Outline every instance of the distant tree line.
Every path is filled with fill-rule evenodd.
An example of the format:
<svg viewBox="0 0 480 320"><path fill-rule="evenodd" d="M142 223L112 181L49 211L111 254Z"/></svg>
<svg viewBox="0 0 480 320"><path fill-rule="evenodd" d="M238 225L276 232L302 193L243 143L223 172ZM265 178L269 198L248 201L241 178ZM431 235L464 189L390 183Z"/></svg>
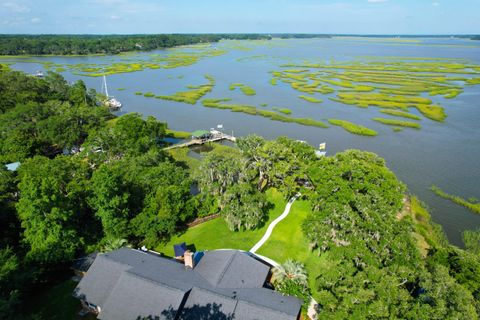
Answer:
<svg viewBox="0 0 480 320"><path fill-rule="evenodd" d="M276 37L284 39L302 39L321 38L331 38L331 35L325 34L272 34L273 37Z"/></svg>
<svg viewBox="0 0 480 320"><path fill-rule="evenodd" d="M246 40L269 40L273 37L287 39L329 38L333 36L361 36L382 38L387 37L399 36L395 35L321 34L311 34L303 33L299 34L279 33L273 34L168 34L146 35L9 35L5 34L0 36L0 55L77 55L100 54L117 54L122 52L137 51L148 51L163 48L202 43L212 43L217 42L223 39ZM456 35L457 38L469 38L473 40L480 40L480 35ZM425 37L416 35L399 35L402 37ZM436 35L428 37L450 37L446 35Z"/></svg>
<svg viewBox="0 0 480 320"><path fill-rule="evenodd" d="M159 34L157 35L0 35L0 55L76 55L99 54L117 54L122 52L135 51L148 51L161 48L167 48L177 46L204 43L218 42L222 39L257 40L271 39L270 36L262 34Z"/></svg>

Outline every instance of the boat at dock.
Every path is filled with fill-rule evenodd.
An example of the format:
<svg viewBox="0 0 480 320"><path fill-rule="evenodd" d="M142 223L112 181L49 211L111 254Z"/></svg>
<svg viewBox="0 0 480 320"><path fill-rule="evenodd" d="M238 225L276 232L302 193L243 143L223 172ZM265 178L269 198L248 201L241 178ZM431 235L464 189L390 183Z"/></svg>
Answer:
<svg viewBox="0 0 480 320"><path fill-rule="evenodd" d="M106 80L106 76L104 74L103 78L102 89L102 94L103 92L106 98L104 101L104 104L109 108L114 111L119 110L122 106L121 102L112 96L109 96L108 92L108 88Z"/></svg>
<svg viewBox="0 0 480 320"><path fill-rule="evenodd" d="M317 157L322 157L326 156L326 142L324 142L320 144L318 150L315 151L315 153Z"/></svg>

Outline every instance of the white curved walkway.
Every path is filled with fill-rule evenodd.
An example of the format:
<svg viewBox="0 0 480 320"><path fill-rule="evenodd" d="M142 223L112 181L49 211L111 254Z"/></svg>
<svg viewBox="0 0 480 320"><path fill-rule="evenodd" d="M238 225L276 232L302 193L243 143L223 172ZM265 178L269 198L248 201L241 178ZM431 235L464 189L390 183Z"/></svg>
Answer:
<svg viewBox="0 0 480 320"><path fill-rule="evenodd" d="M291 198L287 204L283 213L277 218L273 221L271 223L268 227L267 230L263 236L249 251L249 252L254 253L268 240L271 235L273 231L273 230L278 223L288 216L289 213L292 205L298 197L302 196L300 195L302 194L298 193L293 197Z"/></svg>

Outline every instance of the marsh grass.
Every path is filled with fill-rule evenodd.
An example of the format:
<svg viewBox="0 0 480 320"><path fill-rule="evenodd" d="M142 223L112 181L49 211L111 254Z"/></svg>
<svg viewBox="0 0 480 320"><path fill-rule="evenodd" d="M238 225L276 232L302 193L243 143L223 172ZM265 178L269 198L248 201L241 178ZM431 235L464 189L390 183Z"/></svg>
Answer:
<svg viewBox="0 0 480 320"><path fill-rule="evenodd" d="M187 86L192 90L178 92L172 95L168 96L162 95L156 96L156 98L160 99L173 101L186 103L191 104L195 104L204 96L208 93L212 91L215 84L215 79L209 75L205 75L205 78L210 82L202 85L194 86Z"/></svg>
<svg viewBox="0 0 480 320"><path fill-rule="evenodd" d="M397 110L385 109L381 109L380 112L386 114L399 117L407 118L415 120L421 120L421 117L418 116L410 113Z"/></svg>
<svg viewBox="0 0 480 320"><path fill-rule="evenodd" d="M256 107L249 105L234 104L230 104L224 103L232 100L227 98L228 99L205 99L201 101L204 107L221 109L228 110L235 112L261 116L276 121L284 122L302 124L300 125L319 127L324 128L329 127L323 122L308 118L299 118L287 117L279 114L273 111L267 110L257 109Z"/></svg>
<svg viewBox="0 0 480 320"><path fill-rule="evenodd" d="M469 85L475 85L480 84L480 77L478 78L472 78L467 80L466 83Z"/></svg>
<svg viewBox="0 0 480 320"><path fill-rule="evenodd" d="M373 118L372 120L376 121L383 124L390 125L398 127L407 127L411 128L420 129L421 127L421 125L419 123L407 121L399 120L395 119L377 118Z"/></svg>
<svg viewBox="0 0 480 320"><path fill-rule="evenodd" d="M375 131L366 127L359 125L353 123L345 120L333 119L328 119L328 122L333 125L339 126L351 133L358 134L356 135L372 136L376 136L378 133Z"/></svg>
<svg viewBox="0 0 480 320"><path fill-rule="evenodd" d="M436 105L421 105L419 104L414 106L419 112L427 118L440 122L444 121L445 120L447 116L445 112L443 107Z"/></svg>
<svg viewBox="0 0 480 320"><path fill-rule="evenodd" d="M167 128L165 132L165 133L167 137L171 137L179 139L187 139L191 137L191 133L190 132L180 131L169 129Z"/></svg>
<svg viewBox="0 0 480 320"><path fill-rule="evenodd" d="M284 70L271 72L272 76L282 82L290 85L294 90L311 94L318 93L325 94L336 93L336 97L328 97L333 101L348 105L352 105L363 108L374 107L399 109L390 115L414 118L406 115L409 108L416 108L423 116L432 120L441 122L445 120L447 116L443 107L435 104L423 95L440 96L446 99L453 99L462 94L464 86L480 84L480 77L470 77L479 73L480 66L474 65L463 59L455 59L408 57L363 57L362 60L322 63L315 62L289 63L281 65ZM304 95L299 97L307 100ZM400 111L404 112L401 116Z"/></svg>
<svg viewBox="0 0 480 320"><path fill-rule="evenodd" d="M435 185L432 185L430 189L432 191L437 195L443 198L451 201L457 204L465 207L475 213L480 214L480 204L478 201L468 200L462 198L458 196L448 194Z"/></svg>
<svg viewBox="0 0 480 320"><path fill-rule="evenodd" d="M238 88L242 91L242 93L248 96L251 96L256 95L256 91L251 87L241 83L232 83L231 85L230 83L229 89L233 91L234 90Z"/></svg>
<svg viewBox="0 0 480 320"><path fill-rule="evenodd" d="M11 57L0 56L0 59L7 59L27 63L35 63L42 64L47 70L54 68L58 72L69 71L74 74L80 76L99 77L105 75L143 71L147 69L168 69L189 66L194 64L203 59L214 57L227 53L227 50L218 50L208 47L203 47L199 46L194 48L179 47L166 50L167 53L146 55L133 53L118 55L121 57L120 61L104 60L106 62L97 64L91 63L65 64L55 63L48 61L36 59L35 57Z"/></svg>
<svg viewBox="0 0 480 320"><path fill-rule="evenodd" d="M305 100L312 103L322 103L323 101L323 100L315 98L316 97L313 97L302 95L297 96L301 99Z"/></svg>
<svg viewBox="0 0 480 320"><path fill-rule="evenodd" d="M288 115L292 114L292 111L290 109L286 108L272 107L272 109L281 113Z"/></svg>

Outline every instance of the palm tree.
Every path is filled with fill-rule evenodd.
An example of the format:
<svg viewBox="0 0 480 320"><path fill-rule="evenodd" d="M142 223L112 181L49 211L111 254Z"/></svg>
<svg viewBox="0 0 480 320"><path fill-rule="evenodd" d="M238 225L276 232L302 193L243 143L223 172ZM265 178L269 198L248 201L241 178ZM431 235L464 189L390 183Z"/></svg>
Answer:
<svg viewBox="0 0 480 320"><path fill-rule="evenodd" d="M128 243L126 239L116 238L112 239L108 239L105 244L103 248L105 253L106 252L107 252L115 250L127 245Z"/></svg>
<svg viewBox="0 0 480 320"><path fill-rule="evenodd" d="M307 285L307 273L303 264L297 261L291 260L293 259L288 259L286 262L273 269L273 283L281 283L287 280L293 280L299 283Z"/></svg>

